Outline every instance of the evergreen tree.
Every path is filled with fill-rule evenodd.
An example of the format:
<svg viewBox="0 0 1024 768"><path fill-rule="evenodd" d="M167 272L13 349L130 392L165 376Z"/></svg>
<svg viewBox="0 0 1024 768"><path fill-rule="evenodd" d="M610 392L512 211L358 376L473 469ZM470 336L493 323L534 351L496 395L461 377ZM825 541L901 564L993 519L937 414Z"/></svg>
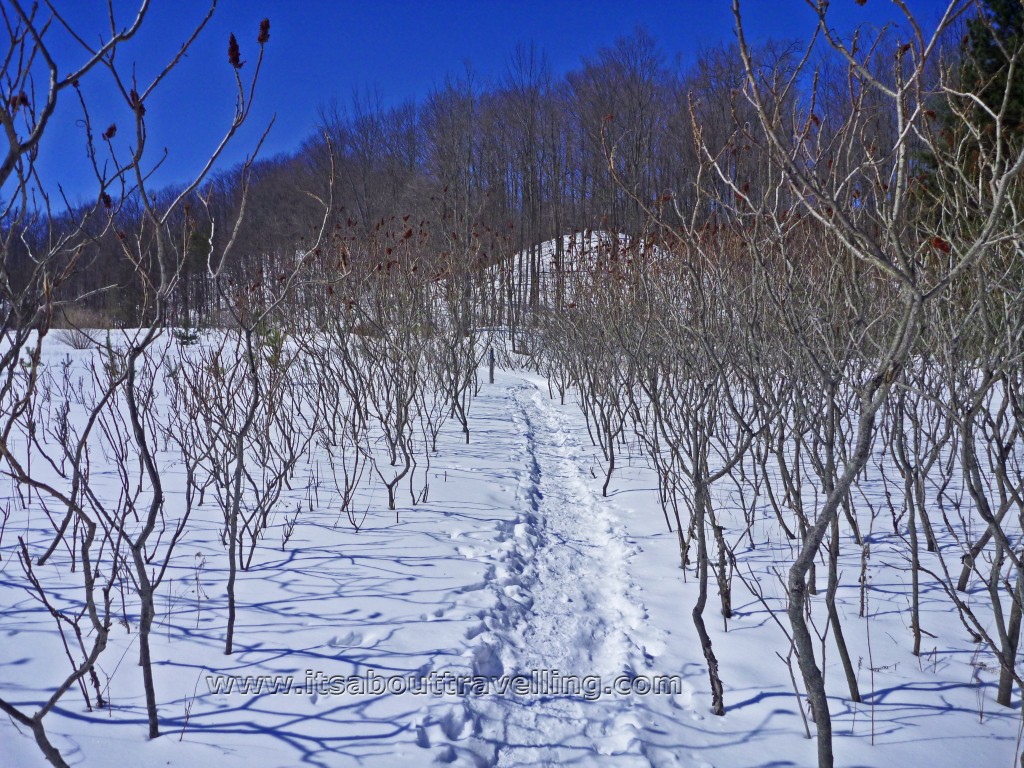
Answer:
<svg viewBox="0 0 1024 768"><path fill-rule="evenodd" d="M1021 46L1024 41L1024 2L1020 0L979 0L979 12L967 24L967 32L963 39L962 87L965 91L975 94L990 111L999 114L1005 108L1003 121L1005 142L1015 144L1024 131L1024 59L1021 55ZM979 107L976 111L978 126L990 133L994 133L995 121L987 111Z"/></svg>

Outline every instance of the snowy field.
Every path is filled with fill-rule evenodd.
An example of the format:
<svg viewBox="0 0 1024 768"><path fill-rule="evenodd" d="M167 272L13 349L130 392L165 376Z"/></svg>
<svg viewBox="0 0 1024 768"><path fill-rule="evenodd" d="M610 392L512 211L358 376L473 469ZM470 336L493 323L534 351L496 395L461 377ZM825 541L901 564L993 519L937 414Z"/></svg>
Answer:
<svg viewBox="0 0 1024 768"><path fill-rule="evenodd" d="M524 371L499 371L494 384L483 383L470 415L472 438L467 446L454 419L445 424L429 470L430 500L411 507L408 491L400 494L397 516L372 473L365 478L354 505L367 516L360 531L353 530L324 482L317 449L301 461L247 570L239 572L235 653L224 655L226 567L219 510L209 501L196 509L159 590L153 648L162 736L149 742L132 603L117 607L110 645L98 661L99 680L110 707L90 711L73 688L44 720L51 738L72 765L193 766L480 766L809 766L815 762L815 743L807 738L785 658L789 644L780 626L737 577L733 587L734 617L724 627L713 594L705 614L724 677L726 716L712 716L705 662L689 615L697 595L692 575L680 570L677 535L666 528L652 472L638 453L621 457L607 498L601 496L603 470L577 404L550 399L546 381ZM864 701L850 704L832 644L824 649L839 766L1014 766L1019 750L1020 713L994 704L997 665L971 642L945 596L924 584L925 653L910 653L909 571L883 515L872 529L866 621L860 620L860 548L844 550L839 602ZM28 592L17 554L19 536L36 546L52 537L51 524L35 497L25 498L5 479L3 503L10 512L0 549L0 689L5 700L32 712L68 674L68 659L51 614ZM784 595L774 566L791 558L791 543L772 539L766 510L764 526L736 549L743 575L773 604ZM0 722L0 765L44 765L29 732L5 716ZM81 582L57 559L37 572L60 600L77 601ZM172 446L161 446L169 510L182 503L186 479ZM90 354L53 343L47 347L46 365L57 366L67 355L79 366ZM111 469L95 461L91 479L109 474L112 494L118 485ZM455 691L444 681L468 681L482 689ZM725 524L731 542L742 536Z"/></svg>

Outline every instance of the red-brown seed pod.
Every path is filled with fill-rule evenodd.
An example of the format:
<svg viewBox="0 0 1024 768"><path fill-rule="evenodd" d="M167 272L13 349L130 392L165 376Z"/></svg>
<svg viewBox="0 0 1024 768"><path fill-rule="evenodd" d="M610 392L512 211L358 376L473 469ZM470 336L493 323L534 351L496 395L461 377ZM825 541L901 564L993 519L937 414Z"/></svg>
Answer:
<svg viewBox="0 0 1024 768"><path fill-rule="evenodd" d="M229 35L228 54L228 58L230 65L236 69L240 69L244 63L240 59L240 49L236 38L233 33Z"/></svg>

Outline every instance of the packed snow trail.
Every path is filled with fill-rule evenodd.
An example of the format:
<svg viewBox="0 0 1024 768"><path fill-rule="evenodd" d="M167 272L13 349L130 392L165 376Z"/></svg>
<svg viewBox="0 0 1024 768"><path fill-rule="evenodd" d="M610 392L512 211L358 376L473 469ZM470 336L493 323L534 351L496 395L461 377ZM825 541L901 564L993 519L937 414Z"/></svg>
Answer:
<svg viewBox="0 0 1024 768"><path fill-rule="evenodd" d="M612 685L615 680L648 674L651 658L637 638L646 616L626 566L634 551L608 500L598 498L585 473L583 452L562 415L532 381L510 389L511 416L525 442L516 460L522 469L517 498L521 506L517 520L506 525L503 554L493 570L489 586L497 594L497 604L473 650L473 673L486 676L544 675L589 679L594 687L557 689L531 690L528 695L504 694L468 698L467 704L477 725L477 754L483 764L496 766L599 765L632 766L669 765L675 760L652 760L644 734L644 715L628 694L595 695L598 680L601 688Z"/></svg>

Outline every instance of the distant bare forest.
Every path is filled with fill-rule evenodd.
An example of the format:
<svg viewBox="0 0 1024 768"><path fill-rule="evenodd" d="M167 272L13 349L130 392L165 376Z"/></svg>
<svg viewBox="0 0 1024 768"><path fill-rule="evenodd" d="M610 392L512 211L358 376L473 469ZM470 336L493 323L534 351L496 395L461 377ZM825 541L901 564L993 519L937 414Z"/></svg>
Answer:
<svg viewBox="0 0 1024 768"><path fill-rule="evenodd" d="M304 266L322 287L301 292L308 307L329 303L327 286L350 271L386 267L394 251L405 253L426 274L501 264L507 274L495 319L515 326L522 311L559 302L563 292L544 292L542 283L572 268L566 234L585 247L595 230L676 247L672 231L681 224L720 227L738 219L773 195L772 206L800 213L799 196L778 188L765 134L745 86L744 63L735 44L702 53L691 68L673 66L651 36L638 29L560 78L552 74L541 51L518 49L501 81L482 83L471 75L453 76L419 102L384 109L369 95L322 107L322 131L306 139L294 154L263 159L211 176L192 188L145 190L146 204L131 173L99 180L95 206L62 212L55 196L46 215L21 211L14 195L4 221L19 228L6 253L12 282L29 273L35 254L67 232L79 236L60 258L75 265L54 288L54 299L73 306L71 323L124 326L148 322L157 309L147 294L159 267L150 255L155 239L146 205L167 210L163 222L179 256L179 271L164 310L168 324L218 325L224 297L215 289L206 260L233 244L218 266L222 278L237 286L265 287L295 267L296 255L315 242ZM831 49L815 50L809 62L800 44L778 42L751 52L775 80L772 129L815 145L809 154L841 151L844 168L870 164L872 148L907 146L909 179L931 173L927 135L903 137L891 104L852 90L846 62ZM892 61L900 43L891 36L860 44L864 81L894 84ZM929 113L940 107L943 67L935 50L915 78L915 96ZM840 192L850 201L856 193L867 203L881 190L877 185L849 184ZM90 126L99 156L109 135L135 126ZM842 132L853 114L863 123L854 142ZM542 259L541 245L552 240L555 251ZM617 250L622 238L607 240Z"/></svg>

